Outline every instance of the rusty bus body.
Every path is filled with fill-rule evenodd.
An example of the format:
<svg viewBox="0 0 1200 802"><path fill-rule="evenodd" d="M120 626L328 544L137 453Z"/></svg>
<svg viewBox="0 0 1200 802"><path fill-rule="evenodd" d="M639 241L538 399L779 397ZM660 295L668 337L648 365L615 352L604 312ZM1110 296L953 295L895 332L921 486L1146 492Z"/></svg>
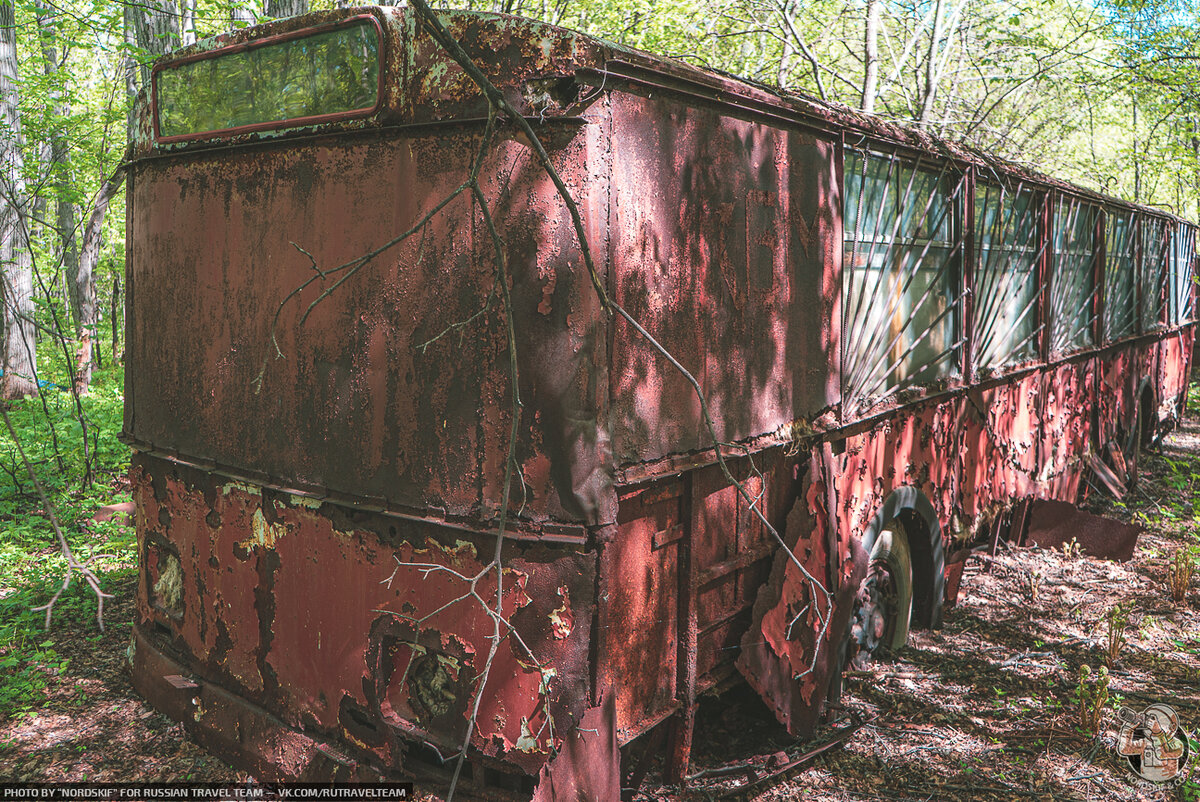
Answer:
<svg viewBox="0 0 1200 802"><path fill-rule="evenodd" d="M911 626L937 626L952 552L1027 517L1030 499L1077 501L1096 462L1124 480L1141 440L1180 413L1192 349L1194 230L1183 221L1025 172L909 130L522 19L455 12L441 18L491 80L532 121L577 204L606 289L698 378L732 468L796 557L791 561L722 472L688 381L596 298L562 199L515 130L503 126L479 173L506 247L524 407L516 452L521 472L503 548L503 617L509 626L478 697L465 787L604 799L618 796L621 748L652 731L668 732L668 774L685 775L697 696L741 672L794 734L813 727L845 659L903 639L901 573L910 572ZM328 281L279 304L320 269L366 254L408 228L465 179L480 144L488 104L407 9L373 8L306 16L238 32L163 61L137 107L128 184L128 362L125 435L135 450L132 478L142 568L132 658L137 689L206 744L266 777L427 775L461 748L496 624L479 602L496 600L495 571L470 584L493 553L512 415L506 330L497 309L473 319L493 290L495 267L482 213L466 193L300 318ZM379 95L347 110L191 132L165 113L171 68L350 26L374 41ZM836 602L824 618L796 563L823 581Z"/></svg>

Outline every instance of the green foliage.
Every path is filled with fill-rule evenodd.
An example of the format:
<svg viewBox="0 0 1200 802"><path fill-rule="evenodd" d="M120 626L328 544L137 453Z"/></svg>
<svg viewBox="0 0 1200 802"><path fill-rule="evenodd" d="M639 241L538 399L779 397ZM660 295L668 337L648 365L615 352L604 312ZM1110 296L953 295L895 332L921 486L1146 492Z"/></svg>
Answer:
<svg viewBox="0 0 1200 802"><path fill-rule="evenodd" d="M1104 616L1107 627L1106 652L1106 661L1109 666L1114 664L1127 641L1126 634L1133 602L1117 603L1109 608Z"/></svg>
<svg viewBox="0 0 1200 802"><path fill-rule="evenodd" d="M1165 583L1172 600L1177 603L1185 602L1196 567L1197 556L1200 552L1200 547L1193 545L1178 546L1167 564Z"/></svg>
<svg viewBox="0 0 1200 802"><path fill-rule="evenodd" d="M1089 665L1082 665L1079 670L1078 681L1073 695L1076 703L1077 725L1082 732L1091 735L1097 733L1106 706L1109 700L1109 675L1107 666L1102 666L1094 676Z"/></svg>
<svg viewBox="0 0 1200 802"><path fill-rule="evenodd" d="M105 584L132 574L136 560L136 540L133 529L112 521L96 524L89 519L99 506L130 500L120 484L128 469L128 450L115 439L121 423L123 370L119 366L95 373L92 392L82 397L95 482L85 483L86 466L83 433L70 393L52 389L43 390L42 396L9 403L8 412L22 444L38 472L76 556L83 561L100 554L93 566ZM66 565L49 522L29 480L9 433L0 430L0 719L17 716L36 708L48 676L66 668L54 649L54 634L44 631L45 614L32 609L45 604L61 586ZM76 580L53 607L58 628L82 629L95 626L96 597L85 584ZM48 368L56 365L53 355L43 358Z"/></svg>

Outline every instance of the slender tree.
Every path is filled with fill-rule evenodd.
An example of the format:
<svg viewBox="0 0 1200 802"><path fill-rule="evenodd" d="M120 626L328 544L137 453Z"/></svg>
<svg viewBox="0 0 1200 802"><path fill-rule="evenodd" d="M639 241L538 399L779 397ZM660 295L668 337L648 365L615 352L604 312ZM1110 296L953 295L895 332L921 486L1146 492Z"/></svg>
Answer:
<svg viewBox="0 0 1200 802"><path fill-rule="evenodd" d="M265 16L269 18L283 18L307 13L309 9L309 5L308 0L265 0L264 5Z"/></svg>
<svg viewBox="0 0 1200 802"><path fill-rule="evenodd" d="M3 363L4 373L0 393L5 399L21 397L37 393L32 295L32 257L30 253L28 199L24 177L23 141L21 131L18 63L15 8L12 0L0 0L0 265L3 271L4 334Z"/></svg>
<svg viewBox="0 0 1200 802"><path fill-rule="evenodd" d="M863 111L870 113L874 111L878 93L879 49L878 45L881 9L881 0L867 0L867 13L864 34L864 73L860 106Z"/></svg>

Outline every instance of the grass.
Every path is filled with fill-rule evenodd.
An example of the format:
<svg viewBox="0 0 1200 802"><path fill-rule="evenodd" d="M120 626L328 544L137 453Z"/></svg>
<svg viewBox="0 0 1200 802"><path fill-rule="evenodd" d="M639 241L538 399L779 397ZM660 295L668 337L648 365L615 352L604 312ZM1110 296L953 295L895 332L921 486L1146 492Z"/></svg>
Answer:
<svg viewBox="0 0 1200 802"><path fill-rule="evenodd" d="M94 374L90 391L81 401L89 431L87 450L71 393L48 388L38 397L11 402L7 409L22 446L39 475L76 557L82 560L102 554L92 566L104 585L135 572L137 540L132 529L113 522L95 523L89 520L98 507L130 500L123 481L128 469L128 449L117 440L123 413L123 368L109 365ZM76 580L54 606L51 631L45 630L45 614L32 608L45 604L62 584L66 564L43 506L7 431L0 431L0 719L26 716L36 711L48 680L68 667L55 648L56 632L69 627L77 632L96 631L96 597L86 585ZM92 481L85 482L85 452L92 455Z"/></svg>

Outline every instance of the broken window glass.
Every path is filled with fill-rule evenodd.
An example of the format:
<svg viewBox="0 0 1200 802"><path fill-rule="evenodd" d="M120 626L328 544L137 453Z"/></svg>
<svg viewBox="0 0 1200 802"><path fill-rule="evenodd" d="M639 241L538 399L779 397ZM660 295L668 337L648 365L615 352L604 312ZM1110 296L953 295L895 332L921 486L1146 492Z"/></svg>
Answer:
<svg viewBox="0 0 1200 802"><path fill-rule="evenodd" d="M1151 331L1163 327L1163 292L1167 267L1166 250L1166 226L1164 220L1153 218L1143 218L1141 225L1141 266L1140 275L1142 326L1143 331Z"/></svg>
<svg viewBox="0 0 1200 802"><path fill-rule="evenodd" d="M1109 210L1105 224L1105 277L1104 324L1105 340L1109 342L1116 341L1134 334L1136 327L1136 302L1134 217L1132 212Z"/></svg>
<svg viewBox="0 0 1200 802"><path fill-rule="evenodd" d="M1173 325L1180 325L1189 321L1194 317L1192 303L1193 272L1195 252L1195 232L1193 228L1183 223L1178 223L1173 226L1173 238L1169 276L1170 286L1168 297L1170 306L1169 313L1170 320Z"/></svg>

